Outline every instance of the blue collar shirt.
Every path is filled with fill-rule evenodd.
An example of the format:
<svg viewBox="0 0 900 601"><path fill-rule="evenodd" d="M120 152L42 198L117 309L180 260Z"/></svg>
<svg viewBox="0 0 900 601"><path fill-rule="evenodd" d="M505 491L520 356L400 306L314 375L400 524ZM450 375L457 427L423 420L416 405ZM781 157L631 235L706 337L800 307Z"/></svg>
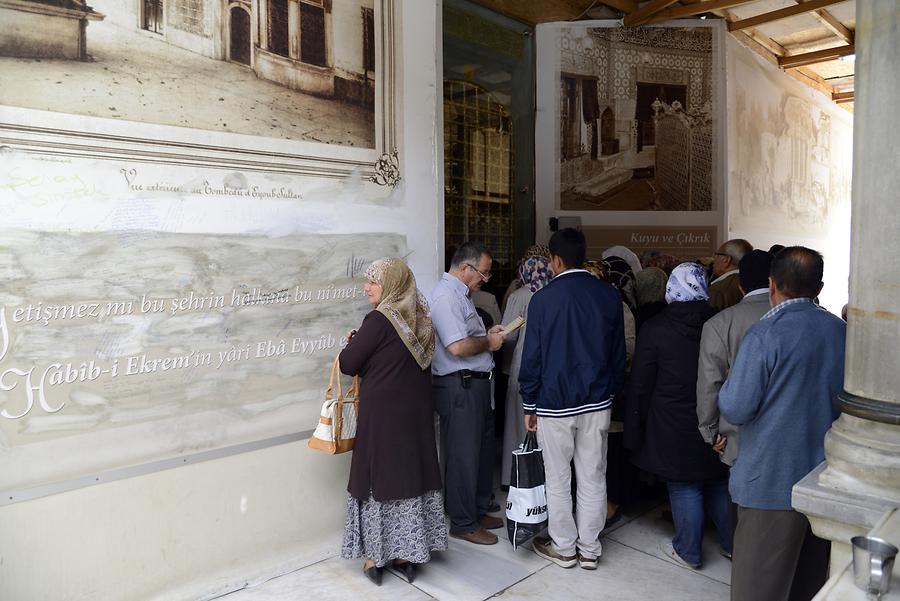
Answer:
<svg viewBox="0 0 900 601"><path fill-rule="evenodd" d="M481 372L491 371L494 366L492 353L487 351L468 357L456 357L446 348L455 342L470 337L482 337L487 335L485 327L469 295L469 288L456 277L445 272L433 289L428 300L431 308L433 325L435 333L435 350L432 362L432 374L438 376L447 375L463 369Z"/></svg>

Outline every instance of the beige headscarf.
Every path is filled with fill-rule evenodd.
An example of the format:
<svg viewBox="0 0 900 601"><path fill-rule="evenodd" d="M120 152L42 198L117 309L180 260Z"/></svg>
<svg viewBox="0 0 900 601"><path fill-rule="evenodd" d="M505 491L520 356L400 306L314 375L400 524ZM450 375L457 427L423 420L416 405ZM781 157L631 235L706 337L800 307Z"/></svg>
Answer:
<svg viewBox="0 0 900 601"><path fill-rule="evenodd" d="M402 260L393 258L384 258L374 261L364 273L367 279L381 286L383 290L382 298L375 310L387 317L410 352L423 370L430 366L435 346L435 339L430 310L426 299L417 289L414 274Z"/></svg>

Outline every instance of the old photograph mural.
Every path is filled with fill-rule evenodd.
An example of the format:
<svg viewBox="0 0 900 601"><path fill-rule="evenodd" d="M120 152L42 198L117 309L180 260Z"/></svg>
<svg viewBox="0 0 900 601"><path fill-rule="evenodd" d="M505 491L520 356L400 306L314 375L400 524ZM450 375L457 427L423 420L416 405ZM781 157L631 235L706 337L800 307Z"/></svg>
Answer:
<svg viewBox="0 0 900 601"><path fill-rule="evenodd" d="M75 0L25 0L0 6L0 78L6 85L0 86L0 104L97 117L363 148L376 147L376 19L373 0L229 0L95 0L90 7Z"/></svg>
<svg viewBox="0 0 900 601"><path fill-rule="evenodd" d="M715 186L718 158L716 80L713 75L719 30L707 27L647 27L625 28L573 26L558 30L559 71L557 112L559 135L559 208L563 210L618 210L709 211L715 209Z"/></svg>
<svg viewBox="0 0 900 601"><path fill-rule="evenodd" d="M391 0L232 0L98 0L89 6L74 0L23 0L0 5L0 253L0 485L6 504L44 493L49 483L78 483L101 473L290 437L300 440L315 428L330 364L367 311L362 272L376 257L409 257L408 235L421 225L406 212L394 123Z"/></svg>

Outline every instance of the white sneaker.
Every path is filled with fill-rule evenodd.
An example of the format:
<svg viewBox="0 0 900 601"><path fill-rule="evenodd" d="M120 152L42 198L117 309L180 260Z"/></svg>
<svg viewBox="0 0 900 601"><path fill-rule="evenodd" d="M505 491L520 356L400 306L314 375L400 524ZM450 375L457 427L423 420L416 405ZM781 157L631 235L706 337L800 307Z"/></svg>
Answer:
<svg viewBox="0 0 900 601"><path fill-rule="evenodd" d="M532 547L535 553L539 556L564 568L571 568L575 566L577 561L577 556L563 556L554 551L551 539L540 539L536 538L533 542Z"/></svg>
<svg viewBox="0 0 900 601"><path fill-rule="evenodd" d="M676 564L689 569L698 570L702 567L702 564L692 564L683 559L675 550L671 541L667 539L660 542L659 547L665 556Z"/></svg>

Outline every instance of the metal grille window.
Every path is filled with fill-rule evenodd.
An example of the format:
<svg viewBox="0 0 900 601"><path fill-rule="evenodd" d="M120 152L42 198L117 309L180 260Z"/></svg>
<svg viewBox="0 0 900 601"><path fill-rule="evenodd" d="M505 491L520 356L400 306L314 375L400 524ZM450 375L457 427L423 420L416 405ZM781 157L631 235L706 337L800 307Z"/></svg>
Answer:
<svg viewBox="0 0 900 601"><path fill-rule="evenodd" d="M312 4L308 2L300 2L300 60L305 63L321 66L326 66L325 10L321 3Z"/></svg>
<svg viewBox="0 0 900 601"><path fill-rule="evenodd" d="M371 71L375 71L375 38L374 15L374 10L369 8L362 8L363 28L364 35L363 44L363 66L364 70Z"/></svg>
<svg viewBox="0 0 900 601"><path fill-rule="evenodd" d="M289 56L289 35L288 0L269 0L268 11L268 50L276 54L287 57Z"/></svg>
<svg viewBox="0 0 900 601"><path fill-rule="evenodd" d="M511 116L505 107L493 100L489 92L475 84L454 80L444 81L445 204L445 245L457 246L468 240L479 240L488 247L494 257L493 272L498 275L493 282L501 289L509 283L516 266L513 255L513 206L511 200L513 166Z"/></svg>

